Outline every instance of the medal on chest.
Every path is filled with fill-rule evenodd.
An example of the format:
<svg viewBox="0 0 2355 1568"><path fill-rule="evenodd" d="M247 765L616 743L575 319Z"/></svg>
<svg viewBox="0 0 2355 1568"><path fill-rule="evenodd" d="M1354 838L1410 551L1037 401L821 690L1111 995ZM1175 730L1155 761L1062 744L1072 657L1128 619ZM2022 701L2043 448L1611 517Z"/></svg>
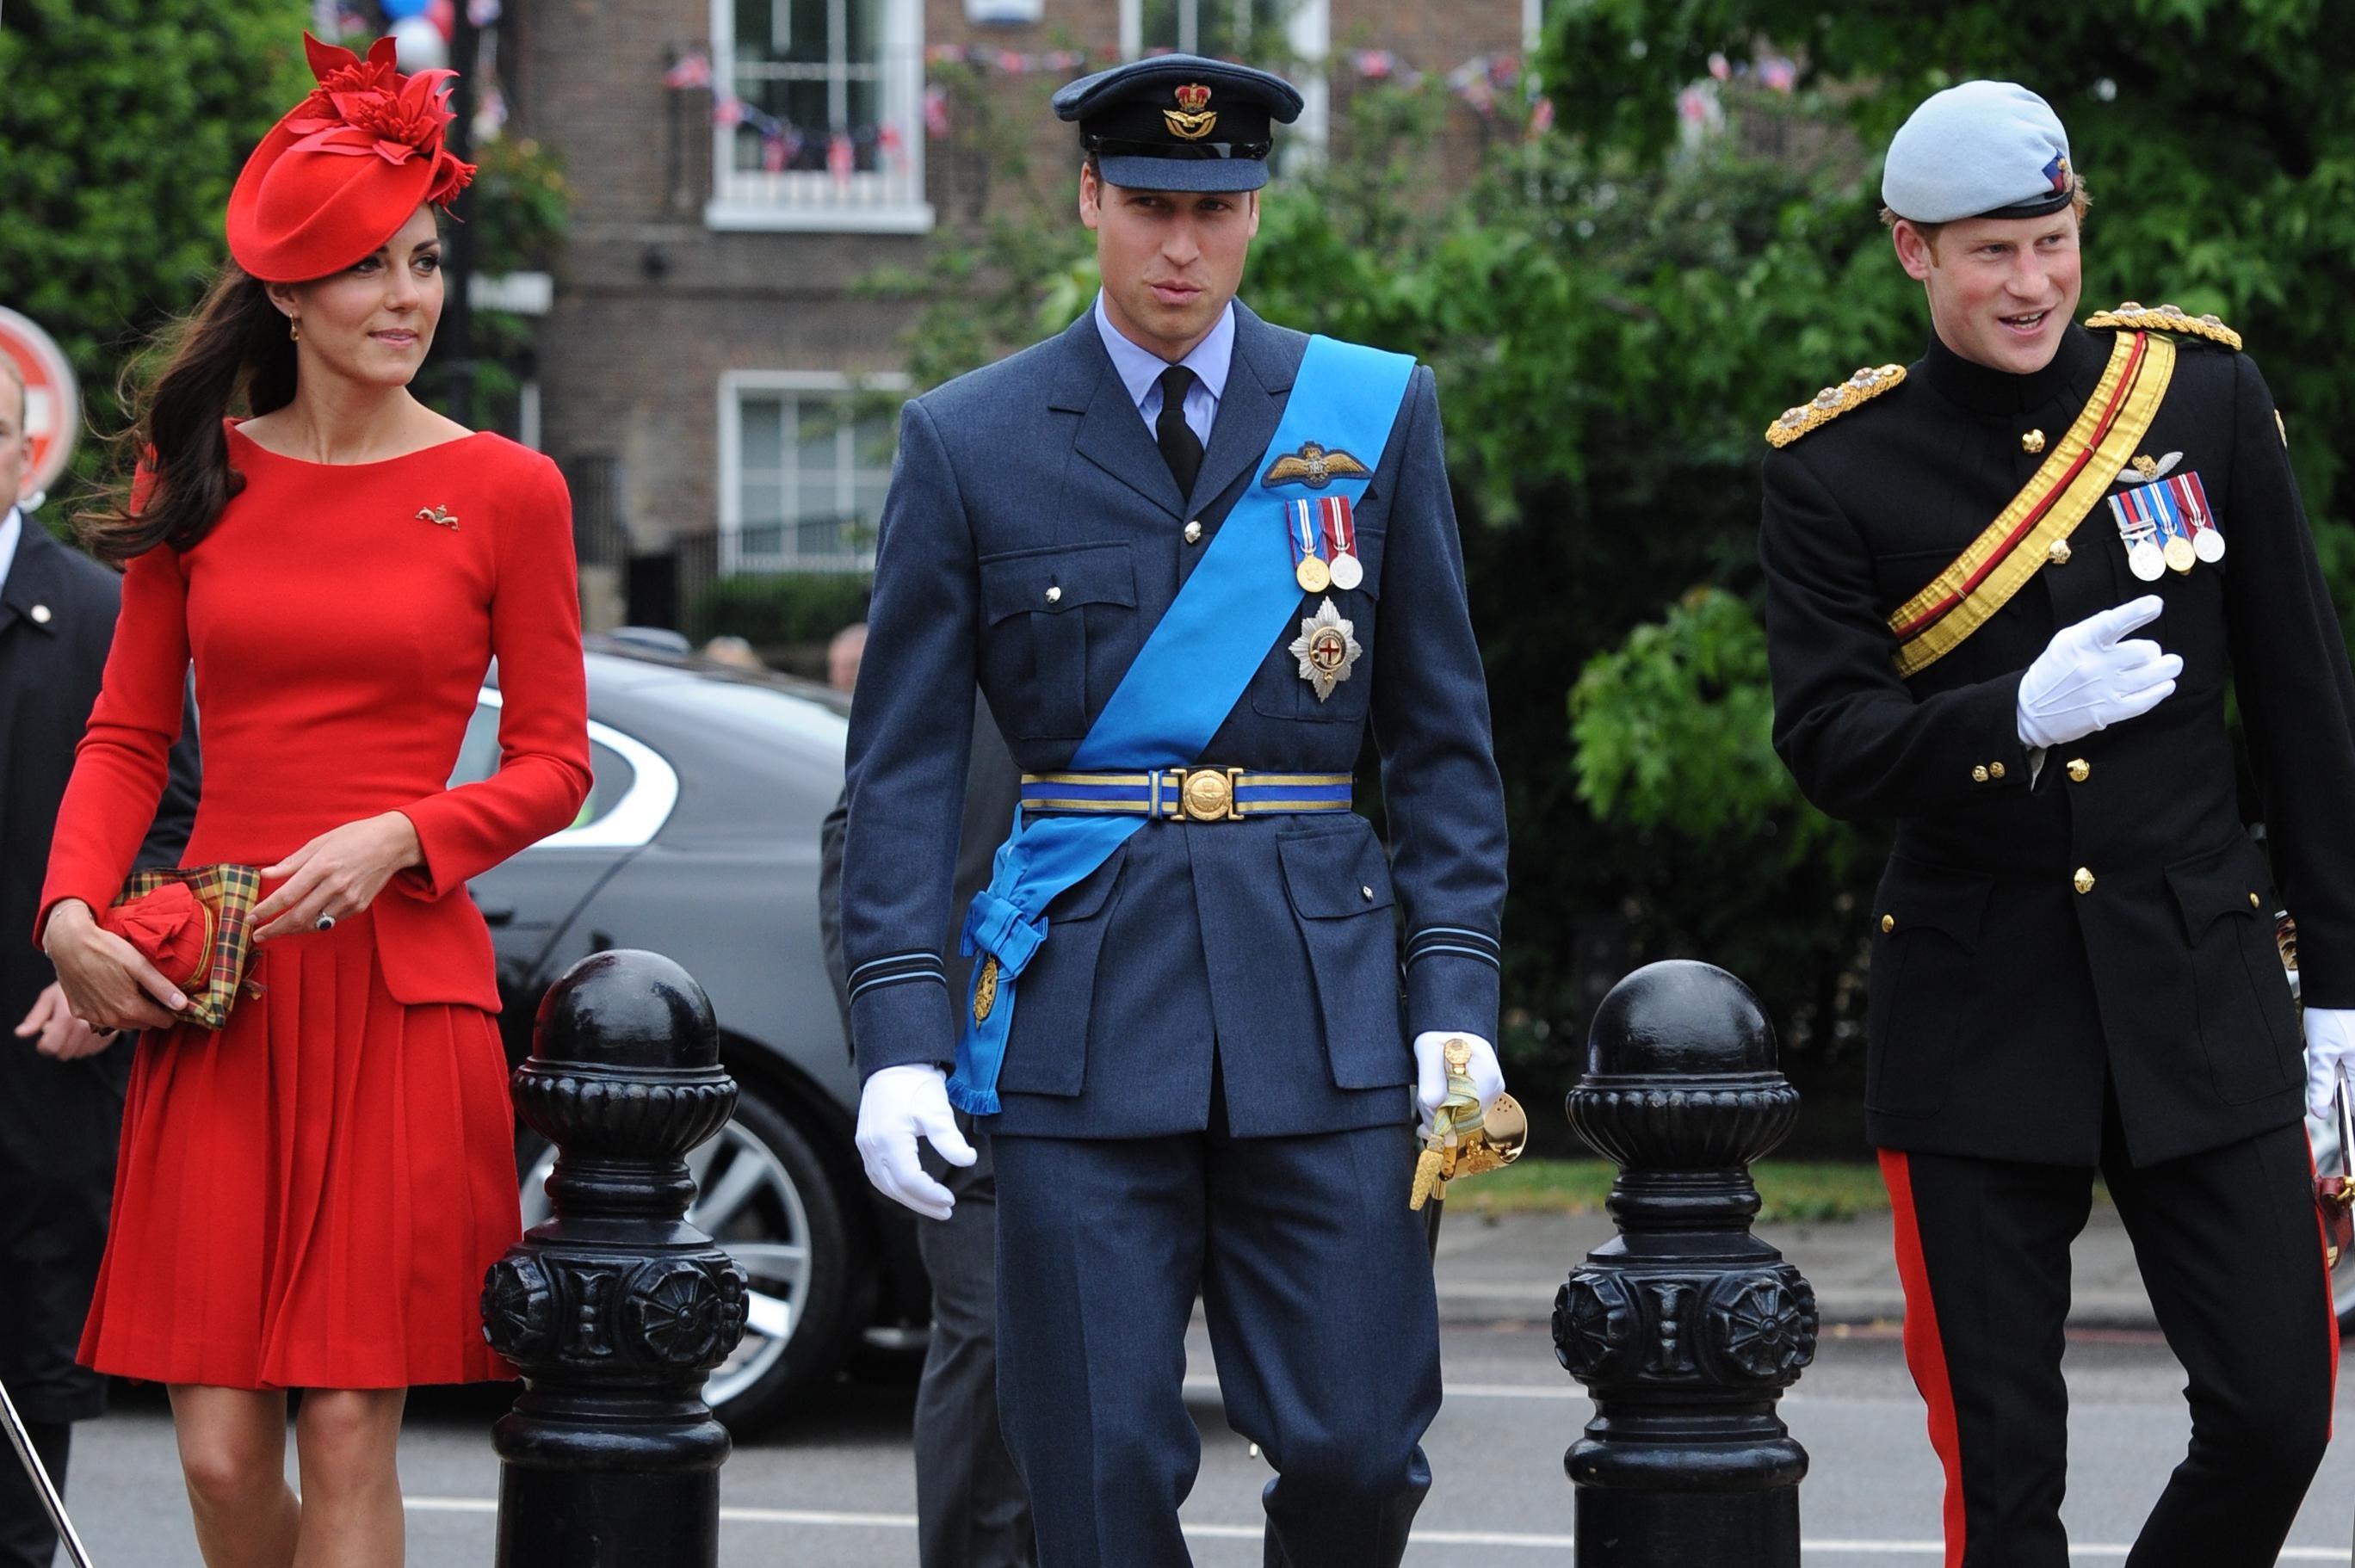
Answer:
<svg viewBox="0 0 2355 1568"><path fill-rule="evenodd" d="M1290 645L1289 651L1298 661L1300 677L1310 683L1319 702L1328 699L1337 684L1348 679L1363 649L1354 637L1354 623L1339 615L1329 597L1323 600L1316 614L1301 621L1301 635Z"/></svg>
<svg viewBox="0 0 2355 1568"><path fill-rule="evenodd" d="M1329 586L1351 591L1363 583L1364 571L1358 552L1350 498L1338 496L1286 502L1286 516L1296 580L1305 592L1323 592Z"/></svg>
<svg viewBox="0 0 2355 1568"><path fill-rule="evenodd" d="M2129 569L2139 581L2155 581L2168 570L2188 574L2197 562L2215 563L2222 559L2226 545L2196 471L2155 477L2106 498L2126 548Z"/></svg>

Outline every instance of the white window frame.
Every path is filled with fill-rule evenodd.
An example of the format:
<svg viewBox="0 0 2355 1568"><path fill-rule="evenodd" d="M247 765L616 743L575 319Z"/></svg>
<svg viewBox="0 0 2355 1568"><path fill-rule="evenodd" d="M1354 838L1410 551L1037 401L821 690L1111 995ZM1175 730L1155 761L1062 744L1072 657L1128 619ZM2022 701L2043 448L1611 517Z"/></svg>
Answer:
<svg viewBox="0 0 2355 1568"><path fill-rule="evenodd" d="M1304 98L1304 110L1293 126L1280 128L1277 157L1282 160L1285 145L1316 149L1319 155L1328 142L1329 98L1327 62L1330 50L1330 0L1295 0L1284 27L1292 51L1304 65L1295 85ZM1119 43L1124 59L1138 59L1144 52L1142 31L1144 0L1120 0ZM1231 5L1234 0L1195 0L1198 5Z"/></svg>
<svg viewBox="0 0 2355 1568"><path fill-rule="evenodd" d="M823 397L847 398L862 391L906 391L912 384L903 372L879 372L860 377L828 371L732 370L722 373L719 390L719 571L722 577L750 571L796 571L796 560L785 555L748 557L740 546L744 521L741 495L742 451L741 403L746 396ZM854 568L833 560L822 565L802 564L800 570L851 571L872 568L871 544Z"/></svg>
<svg viewBox="0 0 2355 1568"><path fill-rule="evenodd" d="M787 171L774 175L740 172L733 167L737 126L713 124L713 195L705 210L706 227L718 230L902 233L927 233L934 224L933 208L925 199L923 93L923 0L881 0L882 120L900 128L905 169L896 173L852 173L847 197L825 171ZM710 49L715 92L735 93L734 0L709 0Z"/></svg>

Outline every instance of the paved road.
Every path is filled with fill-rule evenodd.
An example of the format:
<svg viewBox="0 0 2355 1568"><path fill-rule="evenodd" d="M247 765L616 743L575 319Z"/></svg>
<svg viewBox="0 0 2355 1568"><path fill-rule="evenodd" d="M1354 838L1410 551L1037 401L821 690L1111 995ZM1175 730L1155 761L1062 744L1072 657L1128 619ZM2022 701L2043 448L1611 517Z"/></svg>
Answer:
<svg viewBox="0 0 2355 1568"><path fill-rule="evenodd" d="M1559 1459L1589 1408L1554 1365L1542 1330L1504 1324L1447 1329L1448 1403L1427 1442L1439 1479L1420 1518L1409 1568L1570 1562L1571 1496ZM912 1475L905 1435L911 1397L906 1387L871 1384L843 1387L791 1430L741 1448L725 1473L722 1563L729 1568L905 1568L913 1562ZM1833 1338L1785 1409L1815 1465L1802 1495L1808 1563L1823 1568L1923 1568L1936 1562L1939 1478L1897 1342L1883 1334ZM2163 1347L2146 1335L2089 1334L2073 1340L2068 1360L2074 1416L2069 1519L2083 1563L2117 1562L2185 1441L2179 1369ZM161 1398L136 1398L77 1438L73 1504L100 1568L170 1568L197 1563ZM490 1563L497 1474L485 1430L506 1402L494 1391L453 1391L418 1399L404 1439L403 1481L411 1504L409 1562L445 1568ZM1220 1420L1206 1346L1198 1330L1190 1396L1204 1432L1204 1464L1185 1513L1200 1568L1252 1568L1260 1562L1257 1493L1268 1472ZM2355 1499L2355 1437L2334 1447L2283 1563L2346 1564ZM2339 1431L2355 1433L2355 1389L2341 1381Z"/></svg>

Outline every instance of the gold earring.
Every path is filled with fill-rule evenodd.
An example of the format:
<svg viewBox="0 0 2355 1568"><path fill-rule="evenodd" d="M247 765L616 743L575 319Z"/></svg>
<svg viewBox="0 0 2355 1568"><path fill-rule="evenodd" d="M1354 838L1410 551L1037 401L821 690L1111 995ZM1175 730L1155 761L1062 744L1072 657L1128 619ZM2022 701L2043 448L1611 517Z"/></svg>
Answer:
<svg viewBox="0 0 2355 1568"><path fill-rule="evenodd" d="M301 339L299 325L299 321L290 318L290 339L298 343Z"/></svg>

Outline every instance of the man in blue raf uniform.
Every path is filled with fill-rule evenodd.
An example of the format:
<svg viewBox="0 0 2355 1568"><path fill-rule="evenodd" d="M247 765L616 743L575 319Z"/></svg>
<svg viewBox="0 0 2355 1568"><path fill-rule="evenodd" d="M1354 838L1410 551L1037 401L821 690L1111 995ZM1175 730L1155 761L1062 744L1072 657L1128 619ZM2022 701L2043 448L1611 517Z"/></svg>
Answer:
<svg viewBox="0 0 2355 1568"><path fill-rule="evenodd" d="M2193 1435L2127 1560L2136 1568L2273 1563L2325 1447L2338 1350L2301 1107L2326 1108L2355 1011L2355 686L2264 379L2216 318L2130 304L2076 323L2084 190L2052 110L2023 87L1981 80L1924 101L1891 145L1882 190L1899 261L1924 285L1934 332L1921 360L1857 372L1770 427L1762 544L1779 752L1811 800L1838 816L1896 818L1896 848L1871 908L1868 1121L1893 1199L1908 1353L1946 1474L1946 1561L1973 1568L2064 1568L2065 1389L2060 1370L2072 1239L2085 1222L2095 1170L2105 1176L2167 1339L2186 1370ZM2272 864L2243 827L2225 716L2228 668L2258 776ZM2303 937L2303 1029L2275 947L2275 880Z"/></svg>
<svg viewBox="0 0 2355 1568"><path fill-rule="evenodd" d="M916 1138L963 1162L951 1105L982 1115L997 1162L1001 1419L1031 1495L1042 1568L1187 1563L1177 1512L1199 1468L1199 1436L1182 1399L1185 1328L1198 1290L1205 1298L1229 1420L1268 1455L1268 1561L1302 1568L1396 1564L1430 1474L1418 1445L1441 1394L1432 1274L1408 1200L1415 1159L1411 1107L1442 1103L1444 1047L1465 1040L1484 1105L1503 1088L1493 1051L1506 828L1430 373L1402 357L1273 327L1235 301L1275 123L1296 117L1298 93L1267 72L1171 55L1071 83L1055 105L1082 133L1081 217L1097 238L1103 293L1064 335L909 403L880 535L871 638L851 724L844 908L855 1042L865 1082L858 1137L871 1180L921 1214L945 1214L950 1195L918 1168ZM962 929L977 963L970 994L947 996L942 953L975 681L1025 773L1022 810ZM1380 753L1391 846L1350 810L1352 774L1369 723Z"/></svg>

